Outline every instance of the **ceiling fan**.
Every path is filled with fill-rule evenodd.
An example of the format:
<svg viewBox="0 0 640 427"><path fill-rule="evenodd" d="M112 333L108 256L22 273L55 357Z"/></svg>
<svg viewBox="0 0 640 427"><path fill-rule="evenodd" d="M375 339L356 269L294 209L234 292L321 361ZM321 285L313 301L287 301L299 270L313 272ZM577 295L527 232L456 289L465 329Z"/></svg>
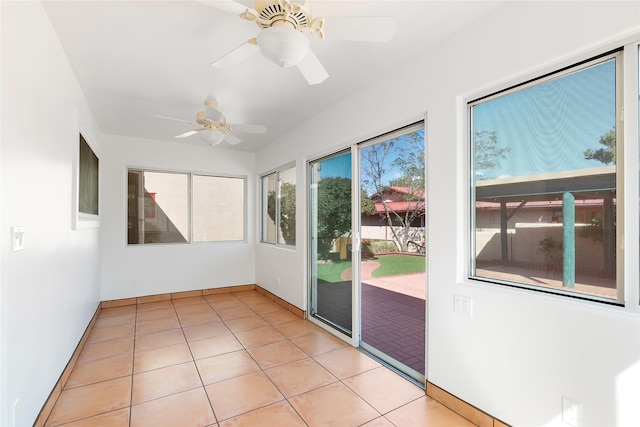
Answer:
<svg viewBox="0 0 640 427"><path fill-rule="evenodd" d="M391 17L357 17L345 16L312 18L298 0L256 0L254 9L232 0L201 0L201 2L221 10L239 15L243 19L255 22L261 30L256 37L243 43L212 63L216 68L224 68L232 66L259 50L264 57L283 68L296 65L309 84L319 84L329 76L327 72L311 49L309 39L303 32L307 32L319 39L325 39L325 33L329 39L377 42L388 42L396 32L396 20Z"/></svg>
<svg viewBox="0 0 640 427"><path fill-rule="evenodd" d="M184 138L198 134L204 141L207 145L212 147L220 144L223 140L232 145L238 144L242 141L232 133L235 132L241 132L258 134L262 134L266 133L266 127L262 125L236 124L232 124L228 123L226 117L217 109L218 105L217 101L209 96L205 101L205 111L198 112L194 121L180 119L158 115L153 115L155 117L188 123L202 126L201 128L188 131L175 136L175 138Z"/></svg>

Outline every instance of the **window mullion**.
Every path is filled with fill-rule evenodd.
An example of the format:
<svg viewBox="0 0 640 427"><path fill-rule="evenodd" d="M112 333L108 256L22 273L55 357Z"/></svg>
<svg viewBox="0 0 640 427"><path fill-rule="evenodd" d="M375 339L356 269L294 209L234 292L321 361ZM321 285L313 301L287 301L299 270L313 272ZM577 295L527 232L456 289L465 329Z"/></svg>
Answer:
<svg viewBox="0 0 640 427"><path fill-rule="evenodd" d="M189 242L187 243L191 243L194 241L193 230L194 215L193 202L193 174L189 173L188 188L188 195L189 203L188 201L189 217Z"/></svg>
<svg viewBox="0 0 640 427"><path fill-rule="evenodd" d="M281 239L281 188L282 182L280 176L280 172L276 172L276 215L275 213L276 221L276 244L282 244Z"/></svg>

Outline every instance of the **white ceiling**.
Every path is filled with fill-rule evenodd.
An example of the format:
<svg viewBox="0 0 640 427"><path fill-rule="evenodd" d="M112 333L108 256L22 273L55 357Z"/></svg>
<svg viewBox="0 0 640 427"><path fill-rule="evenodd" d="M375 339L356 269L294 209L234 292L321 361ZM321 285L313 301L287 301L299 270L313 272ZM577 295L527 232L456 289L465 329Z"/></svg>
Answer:
<svg viewBox="0 0 640 427"><path fill-rule="evenodd" d="M330 77L319 85L309 85L295 67L281 69L257 54L229 69L218 69L211 66L212 62L258 33L257 25L198 1L44 1L44 5L68 57L99 127L103 133L194 144L202 144L197 136L174 140L174 136L197 127L189 124L153 117L159 115L194 121L196 112L202 111L205 98L212 94L230 123L261 124L269 129L265 135L235 133L243 142L233 147L223 143L220 147L254 152L364 85L408 64L429 47L489 12L504 2L466 1L364 1L307 0L312 16L394 16L397 23L397 32L390 43L370 43L311 39L311 47L328 72ZM253 1L241 1L244 5L253 6Z"/></svg>

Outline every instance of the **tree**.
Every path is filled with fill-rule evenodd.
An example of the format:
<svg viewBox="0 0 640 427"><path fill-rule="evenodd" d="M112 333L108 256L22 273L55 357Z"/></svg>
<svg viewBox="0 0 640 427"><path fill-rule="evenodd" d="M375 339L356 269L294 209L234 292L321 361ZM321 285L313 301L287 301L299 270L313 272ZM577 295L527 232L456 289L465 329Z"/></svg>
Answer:
<svg viewBox="0 0 640 427"><path fill-rule="evenodd" d="M296 233L296 211L295 196L296 188L295 184L288 182L282 182L280 188L280 233L285 243L289 245L295 245ZM270 219L276 224L276 191L269 191L267 198L267 212Z"/></svg>
<svg viewBox="0 0 640 427"><path fill-rule="evenodd" d="M579 237L588 238L595 242L603 242L604 224L602 219L598 217L593 217L585 226L578 229L578 233Z"/></svg>
<svg viewBox="0 0 640 427"><path fill-rule="evenodd" d="M318 254L320 259L328 259L332 247L337 238L351 232L351 179L339 177L322 178L318 183L317 218L317 233L318 239L317 246Z"/></svg>
<svg viewBox="0 0 640 427"><path fill-rule="evenodd" d="M280 190L281 194L280 205L280 230L285 243L289 245L295 245L296 233L296 184L289 182L282 182Z"/></svg>
<svg viewBox="0 0 640 427"><path fill-rule="evenodd" d="M499 143L496 131L479 131L475 133L474 143L475 147L475 161L476 175L481 175L483 180L492 178L491 176L487 176L486 172L498 166L500 161L506 158L511 149L510 147L499 147Z"/></svg>
<svg viewBox="0 0 640 427"><path fill-rule="evenodd" d="M539 241L538 245L537 254L543 254L552 261L553 264L558 265L562 265L563 257L563 242L560 240L556 240L552 237L547 237Z"/></svg>
<svg viewBox="0 0 640 427"><path fill-rule="evenodd" d="M374 215L376 212L375 204L367 195L366 191L363 188L361 191L361 213L363 214L370 215Z"/></svg>
<svg viewBox="0 0 640 427"><path fill-rule="evenodd" d="M365 148L361 152L362 166L362 184L370 200L382 206L383 210L380 214L381 219L389 226L394 239L403 251L408 251L408 245L411 240L416 238L412 225L417 219L424 215L425 209L424 197L425 191L425 181L424 140L422 131L417 131L406 135L375 144ZM405 209L401 211L394 209L392 204L385 198L391 186L406 187L406 192L399 193ZM396 172L400 175L386 183L388 173Z"/></svg>
<svg viewBox="0 0 640 427"><path fill-rule="evenodd" d="M616 158L616 131L614 127L607 134L600 136L599 144L605 146L596 150L588 149L584 151L584 158L588 160L596 160L606 165L613 163L615 164Z"/></svg>
<svg viewBox="0 0 640 427"><path fill-rule="evenodd" d="M584 158L588 160L596 160L606 165L616 162L616 131L614 127L608 132L600 137L599 143L605 147L596 150L588 149L584 151ZM604 223L602 219L594 216L585 227L580 229L579 234L580 237L590 238L595 242L603 242L604 230Z"/></svg>

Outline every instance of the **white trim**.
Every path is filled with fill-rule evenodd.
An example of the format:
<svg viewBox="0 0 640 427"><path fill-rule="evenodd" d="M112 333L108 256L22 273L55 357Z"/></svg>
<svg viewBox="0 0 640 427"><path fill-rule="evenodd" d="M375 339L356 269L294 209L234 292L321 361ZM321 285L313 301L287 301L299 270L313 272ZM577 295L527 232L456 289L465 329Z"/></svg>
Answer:
<svg viewBox="0 0 640 427"><path fill-rule="evenodd" d="M376 130L363 133L360 136L351 138L324 150L312 154L305 157L305 164L307 164L332 155L339 152L349 150L352 145L357 145L365 143L371 140L385 135L419 122L423 121L424 117L424 111L410 116L409 120L398 120L388 125L380 127Z"/></svg>
<svg viewBox="0 0 640 427"><path fill-rule="evenodd" d="M128 175L130 171L156 173L182 175L186 175L188 184L188 204L187 208L189 211L187 215L189 219L188 230L188 241L184 242L144 243L128 243L128 237L125 237L125 247L130 248L134 247L155 246L190 245L233 244L248 244L248 187L249 179L248 175L225 174L168 169L149 168L132 166L125 165L124 171L125 181L124 197L126 198L124 205L125 215L125 221L127 220L128 210ZM193 241L193 237L193 176L199 176L217 178L240 179L243 183L243 208L242 239L234 240ZM125 234L129 232L126 228Z"/></svg>
<svg viewBox="0 0 640 427"><path fill-rule="evenodd" d="M101 176L100 159L101 155L96 140L93 135L89 130L89 127L84 125L79 118L79 110L76 108L71 108L72 124L71 128L75 130L72 140L72 193L72 229L75 230L95 228L100 228L100 213L97 215L79 212L79 185L80 187L79 176L80 171L79 162L80 151L79 136L81 135L94 153L98 160L98 212L100 212L100 205L102 181Z"/></svg>
<svg viewBox="0 0 640 427"><path fill-rule="evenodd" d="M361 289L362 285L361 278L361 223L361 174L360 170L361 154L361 144L355 144L351 146L351 172L352 176L351 183L351 191L352 195L351 200L352 222L352 248L351 252L352 270L352 331L351 342L354 347L359 347L361 343Z"/></svg>
<svg viewBox="0 0 640 427"><path fill-rule="evenodd" d="M629 43L633 43L640 38L640 30L635 30L631 31L626 31L618 35L609 38L601 43L577 50L575 52L555 58L552 58L535 68L503 79L497 80L475 90L471 90L460 95L465 100L465 105L474 100L488 96L501 89L505 89L516 86L528 81L537 79L541 77L594 58L596 57L621 48Z"/></svg>
<svg viewBox="0 0 640 427"><path fill-rule="evenodd" d="M295 160L275 168L273 168L264 172L256 174L260 180L263 177L279 171L288 169L296 166L296 162Z"/></svg>
<svg viewBox="0 0 640 427"><path fill-rule="evenodd" d="M295 160L280 167L272 169L271 171L258 175L257 186L257 197L258 201L257 206L258 227L256 235L256 243L276 247L287 248L291 250L295 250L298 239L298 234L296 230L296 243L292 244L282 243L278 242L281 232L280 224L279 220L281 212L281 181L280 176L282 172L292 169L295 171L296 201L296 227L297 229L297 215L298 211L297 206L298 175L296 163ZM264 190L263 179L275 174L276 182L276 219L274 220L276 231L275 242L265 240L264 232L265 228L266 220L264 216L265 212L265 200L263 192Z"/></svg>
<svg viewBox="0 0 640 427"><path fill-rule="evenodd" d="M309 185L312 181L310 177L311 170L310 165L336 156L349 153L351 157L351 186L352 194L351 205L352 213L360 211L361 178L360 173L360 150L365 147L419 130L424 130L425 181L425 196L429 182L427 175L427 116L426 112L409 120L404 120L396 127L377 133L373 136L356 140L347 145L340 148L326 150L304 159L307 181L305 185L306 202L308 208L306 222L309 235L314 230L310 215L312 211L310 205L311 197ZM357 348L361 346L361 302L360 249L359 240L360 216L353 214L351 226L353 239L352 250L352 314L351 337L338 329L331 326L312 315L313 303L313 290L311 289L312 271L311 263L315 261L311 259L312 251L308 249L313 239L309 236L304 248L308 251L305 257L307 270L305 275L307 283L305 288L308 292L306 299L308 305L307 318L317 326ZM425 373L424 378L416 378L410 373L405 374L426 385L427 359L428 332L427 323L427 309L425 305ZM428 225L425 214L425 233L427 233ZM427 290L426 281L424 285L426 296Z"/></svg>
<svg viewBox="0 0 640 427"><path fill-rule="evenodd" d="M640 97L640 39L625 46L623 51L624 59L623 67L624 81L624 92L623 109L624 149L622 177L624 185L623 190L625 203L623 209L623 213L625 218L623 243L621 243L624 265L623 271L625 283L624 292L625 305L629 311L640 313L640 238L640 208L639 203L640 185L638 181L640 176L639 153L640 133L640 113L639 109Z"/></svg>
<svg viewBox="0 0 640 427"><path fill-rule="evenodd" d="M616 311L640 312L640 288L638 284L640 277L640 249L638 220L640 209L639 203L623 203L638 200L640 168L638 162L639 157L638 142L639 115L638 100L639 61L640 34L634 32L616 40L610 40L600 45L599 50L589 49L572 58L566 58L555 63L548 64L534 72L524 74L517 78L510 78L486 88L458 96L456 100L457 118L457 136L459 152L458 163L464 167L460 170L458 187L458 200L463 202L457 220L459 233L464 233L458 237L456 279L458 284L474 286L480 283L509 291L525 292L529 289L536 290L539 297L554 299L559 295L574 297L564 299L568 302L579 304L591 304ZM618 180L619 198L622 202L623 221L619 221L617 246L618 264L623 263L624 268L616 268L619 294L616 301L573 292L560 292L554 289L515 284L504 286L494 279L477 280L470 278L473 265L472 253L474 234L471 225L471 211L473 204L473 193L470 133L471 125L470 105L491 99L495 92L499 97L513 90L530 86L535 78L555 78L563 75L558 73L572 72L579 69L571 66L583 67L602 61L615 55L606 53L617 49L617 59L624 67L622 85L616 84L617 96L622 92L626 95L623 100L623 111L618 113L617 126L623 127L623 161L618 163L618 174L624 177ZM617 79L621 75L616 67Z"/></svg>
<svg viewBox="0 0 640 427"><path fill-rule="evenodd" d="M429 286L429 259L427 256L427 250L430 245L430 237L429 230L430 220L429 222L430 211L428 202L430 182L426 173L430 170L429 166L428 145L429 141L428 136L428 112L425 112L423 122L424 136L423 134L424 146L424 172L425 184L424 193L425 213L424 217L425 249L425 281L424 285L425 303L425 326L424 349L425 355L424 378L424 385L426 390L426 383L428 378L429 334L429 303L430 299L428 294Z"/></svg>

